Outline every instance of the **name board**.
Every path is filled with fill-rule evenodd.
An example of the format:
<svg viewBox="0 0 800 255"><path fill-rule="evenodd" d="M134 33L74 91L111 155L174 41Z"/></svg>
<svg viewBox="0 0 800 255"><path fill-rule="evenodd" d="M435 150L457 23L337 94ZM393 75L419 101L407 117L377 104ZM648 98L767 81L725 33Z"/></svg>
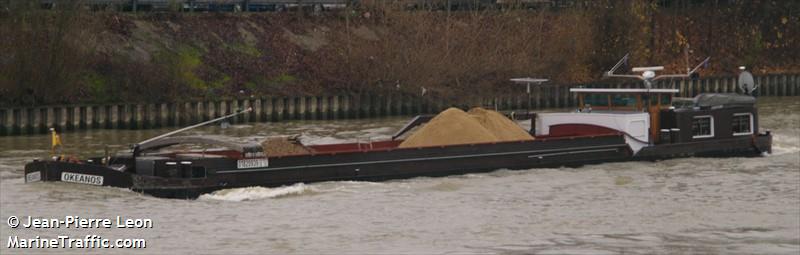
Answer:
<svg viewBox="0 0 800 255"><path fill-rule="evenodd" d="M95 185L103 185L104 177L95 175L82 174L69 172L62 172L61 179L64 182L68 182L84 184Z"/></svg>
<svg viewBox="0 0 800 255"><path fill-rule="evenodd" d="M41 172L39 171L35 171L37 172L33 172L26 174L25 182L32 182L41 181Z"/></svg>

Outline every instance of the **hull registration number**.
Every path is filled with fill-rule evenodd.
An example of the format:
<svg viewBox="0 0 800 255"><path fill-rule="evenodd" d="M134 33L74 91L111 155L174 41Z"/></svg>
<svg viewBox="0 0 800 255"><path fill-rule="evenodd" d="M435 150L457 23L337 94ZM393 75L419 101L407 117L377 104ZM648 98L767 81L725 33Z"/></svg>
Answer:
<svg viewBox="0 0 800 255"><path fill-rule="evenodd" d="M61 179L64 182L68 182L84 184L95 185L103 185L104 177L102 176L83 174L68 172L62 172Z"/></svg>
<svg viewBox="0 0 800 255"><path fill-rule="evenodd" d="M268 159L243 159L237 161L237 169L254 168L263 168L268 167L269 164Z"/></svg>
<svg viewBox="0 0 800 255"><path fill-rule="evenodd" d="M41 181L41 172L39 171L35 171L37 172L33 172L26 174L25 182L34 182Z"/></svg>

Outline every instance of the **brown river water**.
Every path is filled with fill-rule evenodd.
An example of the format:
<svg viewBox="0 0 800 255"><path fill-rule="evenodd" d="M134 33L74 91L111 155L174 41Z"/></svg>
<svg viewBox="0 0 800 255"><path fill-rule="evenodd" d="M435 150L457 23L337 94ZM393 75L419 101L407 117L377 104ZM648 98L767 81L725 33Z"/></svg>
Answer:
<svg viewBox="0 0 800 255"><path fill-rule="evenodd" d="M610 163L573 168L552 168L515 171L499 170L488 173L435 178L418 178L385 182L328 182L272 188L257 187L223 190L192 200L159 199L122 189L63 183L23 183L23 165L34 158L48 157L50 137L43 135L0 138L0 254L58 253L63 254L101 253L180 254L188 253L223 254L634 254L800 254L800 98L760 98L761 128L772 130L774 137L774 154L753 158L688 158L649 162ZM345 141L385 139L406 122L407 118L367 120L315 121L237 125L224 129L218 126L205 127L188 133L227 135L243 141L257 141L267 136L281 134L301 134L303 142L321 144ZM102 155L105 145L118 149L168 130L91 130L62 134L66 153L83 156ZM147 247L142 249L30 249L8 248L9 237L30 238L56 238L59 234L81 239L90 234L110 238L145 238ZM11 228L7 222L10 216L63 219L67 216L113 219L117 217L151 219L154 227L145 229L109 228Z"/></svg>

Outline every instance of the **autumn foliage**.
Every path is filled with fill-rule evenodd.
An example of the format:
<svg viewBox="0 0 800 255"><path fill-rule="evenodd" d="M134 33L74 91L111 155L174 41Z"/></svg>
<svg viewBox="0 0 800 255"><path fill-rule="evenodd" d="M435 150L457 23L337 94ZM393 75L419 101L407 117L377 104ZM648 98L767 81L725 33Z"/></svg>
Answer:
<svg viewBox="0 0 800 255"><path fill-rule="evenodd" d="M800 31L799 4L793 1L737 1L733 3L682 8L658 6L657 1L583 1L570 8L549 9L445 11L407 10L393 6L365 6L321 13L177 13L167 12L138 14L87 10L65 4L62 9L44 10L25 4L10 5L0 12L0 105L27 105L117 102L156 102L249 95L303 95L345 93L396 93L419 94L422 89L444 97L457 98L519 92L519 88L510 84L507 78L530 76L550 78L557 84L587 83L599 80L602 73L626 53L631 52L631 66L664 65L669 72L685 72L685 68L711 55L713 64L702 75L727 75L735 73L738 66L747 65L756 73L800 72Z"/></svg>

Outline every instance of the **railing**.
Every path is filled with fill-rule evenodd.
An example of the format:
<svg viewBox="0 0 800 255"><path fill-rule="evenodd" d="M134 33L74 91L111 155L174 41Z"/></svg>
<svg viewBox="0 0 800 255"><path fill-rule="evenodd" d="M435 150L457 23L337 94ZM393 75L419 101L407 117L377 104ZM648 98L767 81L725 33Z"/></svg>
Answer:
<svg viewBox="0 0 800 255"><path fill-rule="evenodd" d="M59 130L106 129L142 129L189 125L231 113L236 110L253 107L253 111L232 119L232 123L261 122L273 122L289 120L322 120L368 118L391 116L409 116L419 114L436 113L450 106L466 108L470 106L480 106L505 111L526 109L529 101L532 109L575 107L577 100L575 94L567 92L571 86L553 85L549 86L534 87L529 100L527 94L520 94L483 98L478 95L462 97L457 100L438 97L434 95L418 96L403 94L378 94L282 97L272 97L268 96L221 100L162 103L134 103L95 105L71 105L32 107L0 108L0 136L46 133L49 128L54 127ZM676 96L691 97L697 94L709 92L732 93L737 90L736 77L712 77L698 80L675 80L659 82L656 86L664 88L678 88L681 92ZM800 96L800 75L793 74L755 76L759 96ZM642 86L635 83L610 85L619 88L632 88Z"/></svg>

